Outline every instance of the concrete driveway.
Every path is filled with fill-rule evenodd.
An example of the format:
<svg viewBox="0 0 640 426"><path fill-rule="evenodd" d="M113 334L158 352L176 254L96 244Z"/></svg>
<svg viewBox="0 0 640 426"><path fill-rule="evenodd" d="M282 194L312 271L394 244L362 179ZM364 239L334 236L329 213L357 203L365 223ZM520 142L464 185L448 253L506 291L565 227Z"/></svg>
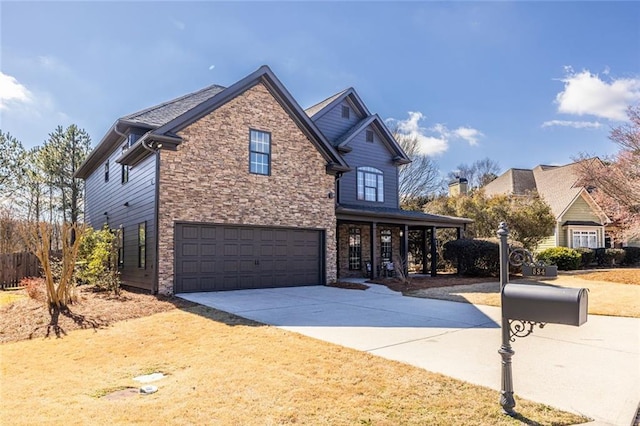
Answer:
<svg viewBox="0 0 640 426"><path fill-rule="evenodd" d="M501 359L497 352L501 342L499 308L436 300L405 297L382 286L372 285L367 291L348 290L322 286L178 294L181 298L257 321L326 341L406 363L473 383L499 390ZM512 345L516 353L513 358L514 387L517 400L522 397L593 418L598 424L631 425L640 401L640 319L590 316L587 323L580 327L548 325L525 338L517 339ZM496 392L496 409L500 409Z"/></svg>

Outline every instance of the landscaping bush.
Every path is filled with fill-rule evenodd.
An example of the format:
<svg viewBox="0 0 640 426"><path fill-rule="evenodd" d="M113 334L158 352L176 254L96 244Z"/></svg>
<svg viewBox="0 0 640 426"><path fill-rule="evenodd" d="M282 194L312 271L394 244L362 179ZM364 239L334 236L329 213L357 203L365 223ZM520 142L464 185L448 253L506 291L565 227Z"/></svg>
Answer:
<svg viewBox="0 0 640 426"><path fill-rule="evenodd" d="M623 260L623 264L627 266L632 266L640 264L640 247L626 247L622 249L625 251L625 256Z"/></svg>
<svg viewBox="0 0 640 426"><path fill-rule="evenodd" d="M538 254L537 259L549 265L557 265L559 270L575 270L580 267L582 256L577 250L565 247L552 247L554 248L549 248L542 251Z"/></svg>
<svg viewBox="0 0 640 426"><path fill-rule="evenodd" d="M117 244L118 234L113 232L106 227L100 230L87 229L84 234L82 243L80 247L78 261L76 265L76 274L79 280L87 284L111 291L118 295L120 288L120 276L117 263Z"/></svg>
<svg viewBox="0 0 640 426"><path fill-rule="evenodd" d="M575 249L579 254L580 252L581 258L580 267L582 268L587 267L593 263L595 259L595 254L594 250L591 249L586 247L581 247Z"/></svg>
<svg viewBox="0 0 640 426"><path fill-rule="evenodd" d="M599 266L609 267L613 266L620 265L625 257L625 251L622 249L614 249L610 248L604 249L600 248L597 249L595 254L596 260Z"/></svg>
<svg viewBox="0 0 640 426"><path fill-rule="evenodd" d="M458 273L462 275L473 276L497 276L500 270L499 253L499 247L498 243L492 241L472 239L451 240L443 245L443 256L445 260L449 261L458 266Z"/></svg>

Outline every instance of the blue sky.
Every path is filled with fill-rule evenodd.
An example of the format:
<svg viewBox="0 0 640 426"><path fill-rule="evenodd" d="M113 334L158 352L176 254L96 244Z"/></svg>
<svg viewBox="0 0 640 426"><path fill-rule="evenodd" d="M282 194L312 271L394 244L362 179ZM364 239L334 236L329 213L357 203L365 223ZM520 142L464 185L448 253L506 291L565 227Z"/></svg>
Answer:
<svg viewBox="0 0 640 426"><path fill-rule="evenodd" d="M609 129L622 123L626 105L640 103L640 2L14 2L0 1L0 128L20 139L26 147L42 144L55 126L76 123L89 132L95 145L118 117L213 84L230 85L264 64L268 64L304 109L345 88L353 86L372 112L420 139L423 152L431 154L444 176L458 165L489 157L497 161L503 170L513 167L531 168L539 164L565 164L581 152L603 156L616 152L616 146L608 140Z"/></svg>

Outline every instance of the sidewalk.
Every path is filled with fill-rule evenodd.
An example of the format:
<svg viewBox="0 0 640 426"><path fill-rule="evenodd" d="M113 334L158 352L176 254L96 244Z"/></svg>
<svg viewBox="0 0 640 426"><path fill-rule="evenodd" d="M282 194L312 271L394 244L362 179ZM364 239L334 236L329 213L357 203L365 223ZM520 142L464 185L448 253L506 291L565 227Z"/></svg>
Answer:
<svg viewBox="0 0 640 426"><path fill-rule="evenodd" d="M247 318L390 359L400 361L462 380L496 389L496 410L500 409L498 402L501 362L498 352L500 341L500 308L436 300L405 297L380 285L372 285L367 291L347 290L320 286L183 294L177 296ZM618 426L631 424L640 401L640 319L590 316L587 323L580 327L549 325L513 342L513 371L515 396L543 403L592 418L599 423Z"/></svg>

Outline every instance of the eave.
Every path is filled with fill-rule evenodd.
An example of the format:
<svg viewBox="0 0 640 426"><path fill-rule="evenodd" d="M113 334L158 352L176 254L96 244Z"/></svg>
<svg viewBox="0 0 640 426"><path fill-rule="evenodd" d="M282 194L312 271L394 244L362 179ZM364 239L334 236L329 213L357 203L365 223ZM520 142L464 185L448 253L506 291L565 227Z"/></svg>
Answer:
<svg viewBox="0 0 640 426"><path fill-rule="evenodd" d="M177 146L182 142L182 139L176 136L158 135L149 132L144 135L133 145L123 152L115 161L121 164L133 167L141 162L150 155L161 149L175 151L177 150Z"/></svg>
<svg viewBox="0 0 640 426"><path fill-rule="evenodd" d="M395 211L381 211L369 210L365 208L360 209L338 206L336 209L336 219L341 220L363 222L376 222L396 224L403 224L413 226L433 226L441 228L463 228L467 225L473 223L472 219L447 216L436 215L424 213L422 215L418 215L412 212L404 211L399 209Z"/></svg>

